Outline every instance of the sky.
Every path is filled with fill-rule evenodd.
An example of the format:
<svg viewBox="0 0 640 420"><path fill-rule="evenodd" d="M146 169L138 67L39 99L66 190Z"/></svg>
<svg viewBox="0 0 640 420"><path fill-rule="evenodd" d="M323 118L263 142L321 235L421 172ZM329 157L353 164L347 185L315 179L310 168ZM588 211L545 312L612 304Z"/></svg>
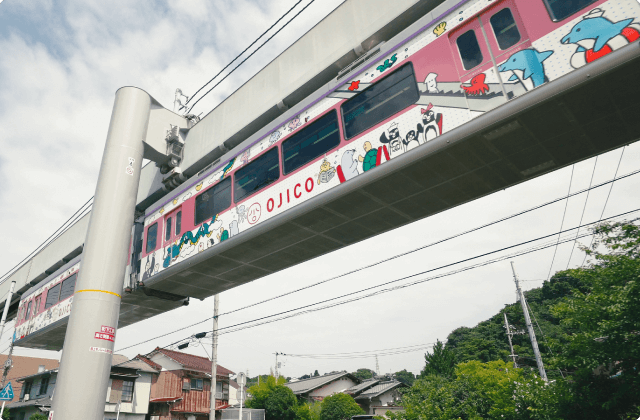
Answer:
<svg viewBox="0 0 640 420"><path fill-rule="evenodd" d="M59 0L5 0L0 3L0 175L0 230L3 234L0 275L12 268L50 235L93 195L116 89L122 86L138 86L171 110L176 87L188 95L196 91L295 3L291 0L251 1L160 0ZM472 327L516 301L515 288L508 260L332 308L219 336L218 363L234 372L248 371L250 376L269 373L275 363L275 352L289 354L280 358L282 375L296 377L306 374L377 367L375 357L319 359L295 357L290 355L350 353L423 345L421 351L378 357L381 374L406 369L417 374L424 366L424 348L462 326ZM611 179L620 163L619 175L639 169L640 147L635 144L617 150L579 163L485 197L220 294L220 312L225 312L353 270L509 215L584 188ZM219 318L221 328L357 290L557 232L562 224L565 200L530 213L295 294ZM116 351L148 339L152 341L121 351L130 358L212 328L211 320L158 339L154 337L212 317L213 297L118 330ZM206 113L339 5L343 0L318 0L197 106ZM617 214L640 208L640 174L615 182L603 213L609 185L569 199L566 208L565 229ZM582 265L584 254L572 242L552 248L513 258L524 289L539 287L550 272ZM212 352L209 338L192 344L185 351L206 357ZM17 348L17 355L59 358L60 353ZM8 327L0 341L0 349L5 352L12 329ZM588 237L577 244L588 244Z"/></svg>

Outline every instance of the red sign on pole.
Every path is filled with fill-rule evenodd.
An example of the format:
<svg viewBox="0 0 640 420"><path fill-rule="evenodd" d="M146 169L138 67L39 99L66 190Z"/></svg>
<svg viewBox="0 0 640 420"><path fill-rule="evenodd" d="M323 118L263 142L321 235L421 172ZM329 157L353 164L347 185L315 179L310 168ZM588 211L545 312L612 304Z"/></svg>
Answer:
<svg viewBox="0 0 640 420"><path fill-rule="evenodd" d="M101 328L101 332L103 333L112 334L110 335L115 335L115 328L107 326L102 326Z"/></svg>
<svg viewBox="0 0 640 420"><path fill-rule="evenodd" d="M110 334L98 332L96 332L94 336L94 338L99 339L106 340L114 342L115 340L115 336Z"/></svg>

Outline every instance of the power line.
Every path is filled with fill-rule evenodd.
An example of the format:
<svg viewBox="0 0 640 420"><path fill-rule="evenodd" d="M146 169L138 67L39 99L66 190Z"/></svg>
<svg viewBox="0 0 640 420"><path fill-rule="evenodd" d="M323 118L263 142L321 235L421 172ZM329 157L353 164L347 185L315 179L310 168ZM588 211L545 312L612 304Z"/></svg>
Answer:
<svg viewBox="0 0 640 420"><path fill-rule="evenodd" d="M298 0L294 5L273 24L257 38L247 47L239 54L232 60L221 70L212 78L194 93L185 103L185 106L203 89L217 77L232 64L239 58L256 43L268 32L276 25L297 6L302 2L302 0Z"/></svg>
<svg viewBox="0 0 640 420"><path fill-rule="evenodd" d="M587 194L579 223L579 226L582 222L587 205L590 191L588 191ZM595 173L596 168L597 164L598 156L596 156L592 173L590 181L589 187L591 187ZM573 244L570 255L568 260L567 265L565 270L568 270L571 261L572 255L576 245L577 239L576 239ZM576 235L577 237L577 232Z"/></svg>
<svg viewBox="0 0 640 420"><path fill-rule="evenodd" d="M603 207L600 217L601 221L610 197L613 186L613 182L612 182ZM626 146L623 146L619 160L616 170L614 174L614 180L616 176L620 167L621 163L625 150ZM586 261L587 256L586 252L583 261L580 267L582 267ZM595 236L592 236L589 248L590 249L593 243Z"/></svg>
<svg viewBox="0 0 640 420"><path fill-rule="evenodd" d="M572 167L570 181L564 210L560 228L560 231L562 231L563 226L566 214L566 210L567 210L570 193L573 175L574 174L575 164ZM548 279L550 278L553 265L557 251L558 246L556 245L553 255L547 278ZM558 236L558 242L560 238Z"/></svg>
<svg viewBox="0 0 640 420"><path fill-rule="evenodd" d="M299 354L283 353L283 355L289 357L313 359L347 359L366 358L378 356L382 356L400 354L424 350L433 346L436 343L425 343L416 345L385 349L377 350L372 350L356 352L321 354Z"/></svg>
<svg viewBox="0 0 640 420"><path fill-rule="evenodd" d="M243 64L265 45L283 29L296 18L316 0L312 0L305 6L295 15L286 23L281 27L263 43L256 49L246 58L235 67L220 80L210 89L197 100L194 103L189 109L188 113L194 108L196 104L216 87L220 84L229 76L239 67Z"/></svg>
<svg viewBox="0 0 640 420"><path fill-rule="evenodd" d="M217 334L221 335L265 324L282 320L307 313L326 309L359 300L376 295L412 286L418 284L488 265L500 261L555 246L559 243L569 242L573 240L573 235L567 238L505 256L442 274L417 280L409 283L378 291L321 307L313 309L311 307L330 302L384 286L454 265L534 242L583 227L597 223L592 222L584 225L540 237L462 260L418 273L390 281L353 292L307 305L258 318L218 329L217 331L230 330ZM606 218L613 219L628 215L640 210L640 208ZM164 347L170 347L187 339L181 339ZM578 237L587 237L589 233L584 233ZM139 343L120 350L136 346L143 343ZM269 319L277 316L282 316L277 319Z"/></svg>
<svg viewBox="0 0 640 420"><path fill-rule="evenodd" d="M6 272L0 279L1 284L7 277L15 272L21 265L44 247L48 245L60 236L64 231L61 231L76 215L82 211L84 212L83 208L95 197L91 197L88 201L83 204L79 209L52 234L32 252L20 262ZM72 225L66 226L68 227ZM58 234L58 236L55 235Z"/></svg>
<svg viewBox="0 0 640 420"><path fill-rule="evenodd" d="M305 290L358 272L390 261L445 242L482 229L494 225L558 202L603 186L613 182L617 179L622 179L640 173L640 169L624 175L619 178L614 178L586 189L580 190L565 196L560 197L547 202L482 225L420 247L398 254L341 274L312 284L251 304L220 314L219 316L231 314L243 310Z"/></svg>

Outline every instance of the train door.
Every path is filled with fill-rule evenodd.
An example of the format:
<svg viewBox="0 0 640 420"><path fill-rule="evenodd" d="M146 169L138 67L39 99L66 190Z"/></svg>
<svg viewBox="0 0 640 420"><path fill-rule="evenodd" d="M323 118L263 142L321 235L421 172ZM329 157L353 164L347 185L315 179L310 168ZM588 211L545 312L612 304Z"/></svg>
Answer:
<svg viewBox="0 0 640 420"><path fill-rule="evenodd" d="M181 237L182 229L182 211L181 207L164 216L164 228L163 239L164 247L169 246Z"/></svg>
<svg viewBox="0 0 640 420"><path fill-rule="evenodd" d="M469 22L451 32L449 36L451 46L462 84L461 88L466 96L470 110L478 112L485 112L504 103L509 99L526 91L522 84L515 86L519 80L515 80L513 71L503 75L501 64L505 63L515 52L525 49L531 45L513 0L503 0L470 19ZM513 86L506 86L507 81Z"/></svg>

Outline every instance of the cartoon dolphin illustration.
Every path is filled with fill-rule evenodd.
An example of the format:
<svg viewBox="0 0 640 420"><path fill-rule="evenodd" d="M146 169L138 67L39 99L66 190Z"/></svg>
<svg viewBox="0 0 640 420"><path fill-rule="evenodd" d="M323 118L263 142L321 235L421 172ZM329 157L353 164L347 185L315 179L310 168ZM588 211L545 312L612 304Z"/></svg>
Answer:
<svg viewBox="0 0 640 420"><path fill-rule="evenodd" d="M575 25L568 34L561 39L561 44L576 44L578 47L571 59L571 65L575 68L581 67L619 48L637 40L640 38L640 25L632 23L634 18L625 19L615 23L604 17L603 18L604 11L598 8L592 10L589 14L585 15L582 20Z"/></svg>
<svg viewBox="0 0 640 420"><path fill-rule="evenodd" d="M534 49L525 49L514 54L503 64L499 68L499 72L519 70L523 72L523 79L531 79L535 88L547 81L543 63L543 61L553 54L553 51L549 51L539 52ZM517 75L513 74L509 79L509 81L519 80Z"/></svg>

